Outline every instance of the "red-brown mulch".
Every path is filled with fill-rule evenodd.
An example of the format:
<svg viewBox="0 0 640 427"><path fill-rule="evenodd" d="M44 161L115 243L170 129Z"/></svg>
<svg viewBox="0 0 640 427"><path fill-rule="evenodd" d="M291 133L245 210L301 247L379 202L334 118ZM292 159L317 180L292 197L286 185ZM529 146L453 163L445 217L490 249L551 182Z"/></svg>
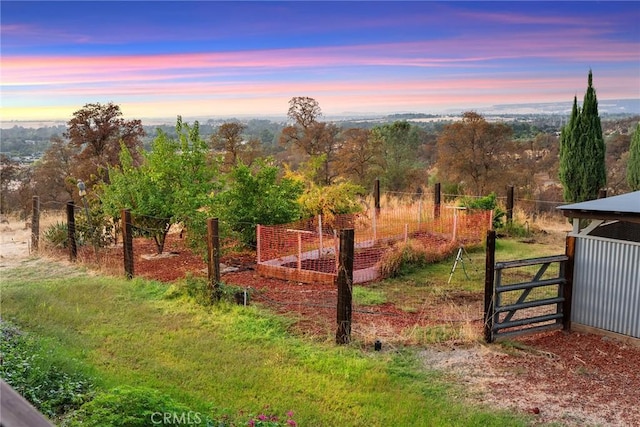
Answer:
<svg viewBox="0 0 640 427"><path fill-rule="evenodd" d="M517 341L529 348L511 355L505 353L492 356L489 362L494 368L495 375L508 380L489 382L492 394L516 401L516 407L536 414L544 422L555 420L570 425L640 426L640 348L609 337L582 333L557 331L518 338Z"/></svg>

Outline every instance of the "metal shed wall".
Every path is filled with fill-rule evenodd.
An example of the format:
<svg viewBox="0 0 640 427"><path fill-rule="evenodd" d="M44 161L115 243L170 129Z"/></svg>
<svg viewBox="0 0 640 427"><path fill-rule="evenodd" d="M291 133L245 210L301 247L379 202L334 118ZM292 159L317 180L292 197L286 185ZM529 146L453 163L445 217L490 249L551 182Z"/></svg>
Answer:
<svg viewBox="0 0 640 427"><path fill-rule="evenodd" d="M605 238L581 235L576 235L576 240L571 321L585 325L633 337L640 338L640 243L622 241Z"/></svg>

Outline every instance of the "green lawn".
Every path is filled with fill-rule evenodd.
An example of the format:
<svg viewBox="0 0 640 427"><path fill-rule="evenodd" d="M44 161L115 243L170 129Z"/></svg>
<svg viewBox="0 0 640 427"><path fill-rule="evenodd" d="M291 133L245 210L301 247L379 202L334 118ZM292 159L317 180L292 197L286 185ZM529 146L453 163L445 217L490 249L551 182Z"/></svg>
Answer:
<svg viewBox="0 0 640 427"><path fill-rule="evenodd" d="M411 350L373 352L363 351L357 345L340 347L327 343L312 343L288 334L286 320L255 307L242 307L223 303L212 307L197 305L182 289L140 279L128 280L94 275L78 268L41 260L29 260L17 268L2 271L1 308L2 318L46 341L58 358L64 358L76 369L92 376L99 389L105 390L122 385L147 387L155 389L192 409L216 418L226 414L239 425L245 425L249 415L265 410L283 417L290 410L300 426L482 426L526 425L526 419L465 404L461 398L466 392L457 385L447 383L438 373L425 371Z"/></svg>

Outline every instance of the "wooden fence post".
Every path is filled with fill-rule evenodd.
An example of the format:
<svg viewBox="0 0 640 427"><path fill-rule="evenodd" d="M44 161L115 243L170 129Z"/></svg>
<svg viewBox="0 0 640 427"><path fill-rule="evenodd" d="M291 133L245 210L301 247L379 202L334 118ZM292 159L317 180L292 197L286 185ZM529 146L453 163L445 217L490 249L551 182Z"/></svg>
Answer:
<svg viewBox="0 0 640 427"><path fill-rule="evenodd" d="M506 215L506 219L508 224L512 223L513 218L514 200L514 186L510 185L512 186L508 186L507 197L507 204L506 208L507 210Z"/></svg>
<svg viewBox="0 0 640 427"><path fill-rule="evenodd" d="M496 232L492 230L487 231L486 246L486 258L485 277L484 300L484 338L487 343L493 342L493 335L492 331L493 327L493 319L494 303L493 299L494 289L495 267L495 248Z"/></svg>
<svg viewBox="0 0 640 427"><path fill-rule="evenodd" d="M218 218L209 218L207 221L207 225L208 263L208 275L209 287L211 291L211 297L213 301L217 301L221 299L220 280L220 254L219 231L219 222Z"/></svg>
<svg viewBox="0 0 640 427"><path fill-rule="evenodd" d="M122 223L123 244L124 260L124 268L126 277L130 279L134 277L134 265L133 242L131 214L128 209L124 209L121 211Z"/></svg>
<svg viewBox="0 0 640 427"><path fill-rule="evenodd" d="M31 246L32 250L37 251L39 246L39 227L40 217L39 196L33 196L32 201L32 210L31 233Z"/></svg>
<svg viewBox="0 0 640 427"><path fill-rule="evenodd" d="M381 210L380 201L380 180L376 179L374 183L374 198L375 214L378 215L380 214L380 208Z"/></svg>
<svg viewBox="0 0 640 427"><path fill-rule="evenodd" d="M568 258L564 269L565 281L563 294L564 300L562 308L563 316L563 330L570 330L571 326L572 291L573 285L574 262L575 258L575 248L576 238L573 236L566 236L565 254Z"/></svg>
<svg viewBox="0 0 640 427"><path fill-rule="evenodd" d="M76 261L77 257L77 248L75 232L75 218L74 201L68 201L66 206L67 214L68 243L69 247L69 258L72 262Z"/></svg>
<svg viewBox="0 0 640 427"><path fill-rule="evenodd" d="M434 189L434 218L437 218L436 219L440 217L441 195L441 185L440 183L436 183Z"/></svg>
<svg viewBox="0 0 640 427"><path fill-rule="evenodd" d="M257 225L256 226L256 250L257 264L260 264L261 260L261 242L262 244L261 237L261 225L259 224Z"/></svg>
<svg viewBox="0 0 640 427"><path fill-rule="evenodd" d="M337 321L336 344L346 344L350 343L352 311L352 293L353 277L354 255L354 229L344 229L340 231L340 240L339 263L337 279L338 294L337 307Z"/></svg>

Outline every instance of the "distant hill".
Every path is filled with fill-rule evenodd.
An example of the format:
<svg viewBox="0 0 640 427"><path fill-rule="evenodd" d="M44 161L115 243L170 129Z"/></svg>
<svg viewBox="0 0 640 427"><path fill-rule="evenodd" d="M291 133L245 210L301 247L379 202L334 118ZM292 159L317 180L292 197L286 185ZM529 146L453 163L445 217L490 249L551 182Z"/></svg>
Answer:
<svg viewBox="0 0 640 427"><path fill-rule="evenodd" d="M501 104L483 109L479 109L479 112L486 114L549 114L553 115L558 114L570 114L573 104L573 100L565 102L544 103L508 104ZM598 110L600 114L607 114L611 115L620 114L640 114L640 99L602 100L598 99ZM581 99L577 100L581 105Z"/></svg>

